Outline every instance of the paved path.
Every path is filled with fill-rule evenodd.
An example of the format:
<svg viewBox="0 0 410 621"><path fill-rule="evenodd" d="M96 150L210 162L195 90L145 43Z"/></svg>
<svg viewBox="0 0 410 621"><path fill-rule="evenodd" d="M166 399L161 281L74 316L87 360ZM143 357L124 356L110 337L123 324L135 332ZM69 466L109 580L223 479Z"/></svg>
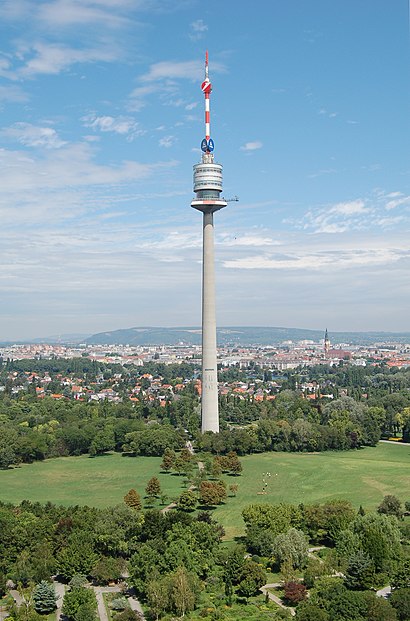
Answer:
<svg viewBox="0 0 410 621"><path fill-rule="evenodd" d="M131 609L139 613L142 621L145 621L145 618L143 610L141 605L139 601L134 597L128 597L128 601Z"/></svg>
<svg viewBox="0 0 410 621"><path fill-rule="evenodd" d="M378 590L376 593L376 594L378 597L382 597L387 599L390 595L392 591L392 590L391 586L387 586L383 588Z"/></svg>
<svg viewBox="0 0 410 621"><path fill-rule="evenodd" d="M122 590L120 585L113 585L115 586L93 587L95 592L98 608L98 614L101 621L109 621L109 619L105 605L103 595L103 593L121 593ZM141 605L138 599L134 596L128 596L127 599L129 603L131 609L139 613L142 621L145 621L144 613Z"/></svg>
<svg viewBox="0 0 410 621"><path fill-rule="evenodd" d="M65 585L59 582L55 581L54 580L54 585L57 598L56 601L56 617L57 621L59 621L61 617L62 612L62 608L65 592Z"/></svg>
<svg viewBox="0 0 410 621"><path fill-rule="evenodd" d="M20 607L23 602L23 599L19 591L15 589L12 589L9 591L11 596L12 596L18 607Z"/></svg>
<svg viewBox="0 0 410 621"><path fill-rule="evenodd" d="M97 602L98 615L100 619L100 621L109 621L102 593L103 592L101 587L94 587L95 594Z"/></svg>
<svg viewBox="0 0 410 621"><path fill-rule="evenodd" d="M296 613L294 608L287 606L283 603L282 599L272 593L269 589L275 589L281 587L283 583L269 583L271 584L266 584L259 589L264 595L268 594L269 599L274 602L279 606L284 609L289 611L292 616L295 616Z"/></svg>

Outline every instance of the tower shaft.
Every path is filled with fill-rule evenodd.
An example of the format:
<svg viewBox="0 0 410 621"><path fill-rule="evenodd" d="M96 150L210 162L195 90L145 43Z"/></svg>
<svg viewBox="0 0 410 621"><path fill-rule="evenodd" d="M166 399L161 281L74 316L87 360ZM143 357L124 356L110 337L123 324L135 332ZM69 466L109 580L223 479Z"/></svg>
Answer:
<svg viewBox="0 0 410 621"><path fill-rule="evenodd" d="M203 238L202 301L202 420L202 432L208 431L219 432L218 390L217 371L216 326L215 291L214 246L213 210L203 211Z"/></svg>

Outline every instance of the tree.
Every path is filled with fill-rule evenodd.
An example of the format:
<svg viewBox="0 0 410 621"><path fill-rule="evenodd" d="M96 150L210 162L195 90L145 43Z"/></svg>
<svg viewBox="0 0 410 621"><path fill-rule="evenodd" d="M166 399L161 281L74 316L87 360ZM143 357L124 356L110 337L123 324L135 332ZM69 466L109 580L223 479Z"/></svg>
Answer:
<svg viewBox="0 0 410 621"><path fill-rule="evenodd" d="M307 595L307 590L304 584L296 581L286 582L283 586L285 599L292 605L297 604L306 599Z"/></svg>
<svg viewBox="0 0 410 621"><path fill-rule="evenodd" d="M148 482L146 487L145 489L146 495L150 498L157 498L159 497L161 492L161 488L160 483L157 477L153 476Z"/></svg>
<svg viewBox="0 0 410 621"><path fill-rule="evenodd" d="M348 588L359 590L369 589L373 586L374 578L374 565L373 561L368 554L359 549L349 558L347 567L345 573L345 583Z"/></svg>
<svg viewBox="0 0 410 621"><path fill-rule="evenodd" d="M225 484L221 481L214 482L210 481L202 481L200 485L200 502L205 505L210 506L216 505L220 504L224 502L226 498L226 488Z"/></svg>
<svg viewBox="0 0 410 621"><path fill-rule="evenodd" d="M230 487L228 488L231 494L231 495L235 497L237 493L239 486L236 484L232 484L228 486Z"/></svg>
<svg viewBox="0 0 410 621"><path fill-rule="evenodd" d="M245 597L250 597L256 594L259 590L266 582L266 572L262 566L250 559L246 559L242 568L238 589L239 593Z"/></svg>
<svg viewBox="0 0 410 621"><path fill-rule="evenodd" d="M124 501L126 505L130 507L136 511L140 511L142 507L141 497L140 496L136 491L136 490L132 488L129 491L124 497Z"/></svg>
<svg viewBox="0 0 410 621"><path fill-rule="evenodd" d="M54 587L54 585L45 581L41 581L35 588L33 594L34 607L37 612L41 614L47 614L53 611L56 607L56 599L57 599Z"/></svg>
<svg viewBox="0 0 410 621"><path fill-rule="evenodd" d="M189 512L194 510L196 506L197 502L197 498L195 494L191 490L187 490L181 494L177 502L177 506L178 510Z"/></svg>
<svg viewBox="0 0 410 621"><path fill-rule="evenodd" d="M162 613L166 611L169 600L169 579L167 578L151 580L147 585L146 595L151 614L158 620Z"/></svg>
<svg viewBox="0 0 410 621"><path fill-rule="evenodd" d="M358 535L351 530L349 529L340 532L336 540L336 550L338 557L339 561L344 569L347 564L350 557L354 555L357 550L360 549L360 540Z"/></svg>
<svg viewBox="0 0 410 621"><path fill-rule="evenodd" d="M176 457L176 454L174 450L167 448L166 448L164 452L162 457L162 461L160 465L161 469L167 472L171 471L174 465Z"/></svg>
<svg viewBox="0 0 410 621"><path fill-rule="evenodd" d="M199 591L198 579L194 575L187 572L184 567L179 567L170 577L170 598L174 609L180 616L184 617L186 612L194 610L197 596Z"/></svg>
<svg viewBox="0 0 410 621"><path fill-rule="evenodd" d="M380 504L377 509L378 513L383 514L396 516L398 519L402 519L403 513L401 501L397 497L393 495L385 495L383 500Z"/></svg>
<svg viewBox="0 0 410 621"><path fill-rule="evenodd" d="M356 513L350 502L343 500L334 500L321 504L305 505L303 508L303 514L304 528L307 532L310 538L315 541L323 541L333 543L337 538L340 532L348 528L351 523L356 517Z"/></svg>
<svg viewBox="0 0 410 621"><path fill-rule="evenodd" d="M282 533L276 536L273 543L273 553L277 560L280 564L287 561L291 562L294 568L301 568L306 564L308 553L308 543L305 534L301 531L291 527L286 533Z"/></svg>
<svg viewBox="0 0 410 621"><path fill-rule="evenodd" d="M404 588L410 588L410 558L405 559L400 559L394 569L391 573L391 578L390 583L393 589Z"/></svg>
<svg viewBox="0 0 410 621"><path fill-rule="evenodd" d="M115 611L122 611L129 607L129 604L127 599L123 596L119 596L112 600L110 604L110 608Z"/></svg>
<svg viewBox="0 0 410 621"><path fill-rule="evenodd" d="M16 463L16 455L13 447L9 445L5 442L1 442L0 447L0 469L6 469L13 464Z"/></svg>
<svg viewBox="0 0 410 621"><path fill-rule="evenodd" d="M193 465L193 456L191 452L187 448L183 448L176 458L173 467L178 474L188 474L192 471Z"/></svg>
<svg viewBox="0 0 410 621"><path fill-rule="evenodd" d="M253 526L257 526L261 528L270 530L275 536L280 533L288 531L290 527L295 527L299 526L301 519L300 510L291 504L281 503L277 505L273 505L266 503L259 503L246 506L241 513L247 527Z"/></svg>
<svg viewBox="0 0 410 621"><path fill-rule="evenodd" d="M379 597L373 592L368 591L361 594L367 606L367 612L366 621L397 621L397 615L395 610L389 601L385 600L383 597Z"/></svg>
<svg viewBox="0 0 410 621"><path fill-rule="evenodd" d="M374 513L370 513L363 516L357 516L352 525L353 532L358 536L360 548L373 560L376 572L384 571L388 571L392 562L401 557L401 547L400 540L401 536L396 517L383 514Z"/></svg>
<svg viewBox="0 0 410 621"><path fill-rule="evenodd" d="M390 603L396 610L399 621L408 621L410 618L410 588L404 588L395 590L390 597Z"/></svg>
<svg viewBox="0 0 410 621"><path fill-rule="evenodd" d="M62 611L69 621L94 621L96 617L96 612L97 604L93 590L82 587L77 588L73 588L65 594Z"/></svg>
<svg viewBox="0 0 410 621"><path fill-rule="evenodd" d="M90 457L93 457L97 455L101 455L105 452L109 451L114 450L115 446L115 440L114 431L112 427L106 427L106 428L98 432L93 439L91 443L89 451Z"/></svg>
<svg viewBox="0 0 410 621"><path fill-rule="evenodd" d="M367 606L362 596L362 593L348 590L344 584L336 578L322 578L317 581L317 585L310 595L309 602L325 609L329 616L329 620L334 621L365 621Z"/></svg>
<svg viewBox="0 0 410 621"><path fill-rule="evenodd" d="M247 529L246 540L245 538L247 550L248 550L252 553L267 557L272 557L275 537L271 530L261 528L257 526L252 526Z"/></svg>
<svg viewBox="0 0 410 621"><path fill-rule="evenodd" d="M297 607L296 616L297 621L331 621L328 613L317 605L310 602L306 602Z"/></svg>
<svg viewBox="0 0 410 621"><path fill-rule="evenodd" d="M100 584L105 584L112 581L117 582L121 577L127 564L123 558L103 557L97 563L91 572L91 576Z"/></svg>
<svg viewBox="0 0 410 621"><path fill-rule="evenodd" d="M240 582L243 570L245 563L245 550L243 546L238 545L228 552L225 563L225 580L231 582L231 584L236 585Z"/></svg>
<svg viewBox="0 0 410 621"><path fill-rule="evenodd" d="M163 556L148 542L139 545L137 550L132 556L129 562L130 581L139 595L144 595L147 582L155 578L156 571L161 571L163 564Z"/></svg>
<svg viewBox="0 0 410 621"><path fill-rule="evenodd" d="M98 556L95 552L93 546L89 537L80 532L80 534L75 533L71 536L69 545L61 550L57 557L57 567L59 575L68 581L76 574L80 574L89 575L96 564L98 560Z"/></svg>

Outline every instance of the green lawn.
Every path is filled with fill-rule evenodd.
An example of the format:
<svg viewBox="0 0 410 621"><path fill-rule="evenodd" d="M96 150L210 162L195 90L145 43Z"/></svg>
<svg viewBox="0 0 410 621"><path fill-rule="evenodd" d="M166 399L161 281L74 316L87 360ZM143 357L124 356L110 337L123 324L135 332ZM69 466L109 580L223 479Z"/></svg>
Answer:
<svg viewBox="0 0 410 621"><path fill-rule="evenodd" d="M152 476L158 476L162 491L171 498L179 496L183 486L184 477L160 473L161 457L124 457L115 453L93 458L86 456L57 458L35 463L0 472L0 501L18 503L25 499L43 503L49 501L67 506L75 504L103 507L123 502L124 495L132 488L136 489L143 498L146 484Z"/></svg>
<svg viewBox="0 0 410 621"><path fill-rule="evenodd" d="M236 497L229 497L225 505L218 507L214 512L215 517L225 526L227 540L244 533L241 510L248 504L260 502L277 503L281 502L300 503L322 502L333 498L343 498L351 501L357 508L361 503L365 509L374 509L386 494L394 494L403 501L410 500L410 445L394 445L381 443L378 447L346 452L330 452L315 454L267 453L242 457L243 473L240 477L225 477L227 484L239 484L239 489ZM0 500L17 504L23 499L67 505L84 504L100 507L121 503L128 490L134 487L143 497L146 484L152 476L158 476L163 491L171 498L177 497L182 491L184 478L160 473L161 458L136 457L123 457L117 453L91 459L86 456L54 459L0 472ZM271 477L264 477L268 484L263 495L263 473L271 472Z"/></svg>
<svg viewBox="0 0 410 621"><path fill-rule="evenodd" d="M240 515L243 507L251 503L267 502L272 503L289 502L294 504L320 502L336 498L350 500L356 508L363 504L364 509L374 510L386 494L394 494L403 501L410 500L410 445L394 445L381 443L377 447L345 452L327 452L315 454L273 453L246 456L242 458L243 472L240 477L225 477L228 484L235 483L240 486L236 497L229 498L226 504L217 508L214 513L216 519L224 525L228 539L243 534L243 523ZM263 489L263 478L268 483L265 494L261 493ZM266 472L271 472L271 477L262 476Z"/></svg>

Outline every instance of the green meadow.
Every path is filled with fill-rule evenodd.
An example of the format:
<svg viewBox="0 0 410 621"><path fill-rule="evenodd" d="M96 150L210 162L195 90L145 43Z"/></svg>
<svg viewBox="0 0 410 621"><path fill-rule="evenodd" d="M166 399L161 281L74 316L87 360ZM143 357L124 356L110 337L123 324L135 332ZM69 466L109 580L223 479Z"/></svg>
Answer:
<svg viewBox="0 0 410 621"><path fill-rule="evenodd" d="M243 472L240 477L226 477L228 484L236 483L239 487L236 497L229 498L227 503L215 509L215 517L224 525L228 539L243 533L243 523L240 516L244 506L251 503L267 502L274 504L282 502L288 502L293 504L322 502L334 499L347 499L357 508L361 505L367 510L374 510L386 494L394 494L403 501L410 500L410 445L380 443L377 447L345 452L299 453L267 453L242 457Z"/></svg>
<svg viewBox="0 0 410 621"><path fill-rule="evenodd" d="M121 503L126 493L132 488L136 489L143 498L148 480L153 476L157 476L160 480L162 491L171 498L178 497L183 488L184 477L160 473L161 457L124 457L116 453L91 458L87 456L57 458L43 461L0 472L0 501L18 503L25 499L43 503L48 501L67 506L79 504L93 506L100 508Z"/></svg>
<svg viewBox="0 0 410 621"><path fill-rule="evenodd" d="M381 443L377 447L345 452L330 452L309 454L287 453L267 453L242 457L243 473L238 477L224 477L228 485L238 484L238 491L235 497L229 496L227 502L214 510L215 518L224 525L228 540L244 532L241 511L249 503L265 502L274 503L289 502L294 504L320 502L336 498L350 500L356 508L360 505L369 510L375 509L385 494L394 494L403 501L410 500L410 445L396 445ZM184 477L160 473L161 458L139 457L123 457L118 454L108 454L97 458L85 456L53 459L0 472L0 501L18 503L24 499L65 505L82 504L100 507L121 503L129 489L134 488L143 496L146 484L153 475L159 478L162 490L170 499L176 498L184 488Z"/></svg>

